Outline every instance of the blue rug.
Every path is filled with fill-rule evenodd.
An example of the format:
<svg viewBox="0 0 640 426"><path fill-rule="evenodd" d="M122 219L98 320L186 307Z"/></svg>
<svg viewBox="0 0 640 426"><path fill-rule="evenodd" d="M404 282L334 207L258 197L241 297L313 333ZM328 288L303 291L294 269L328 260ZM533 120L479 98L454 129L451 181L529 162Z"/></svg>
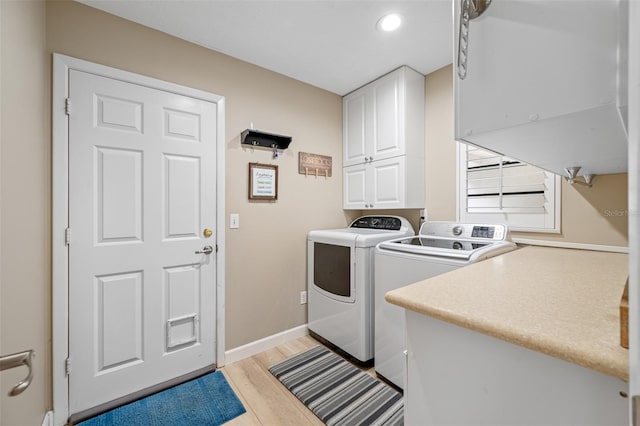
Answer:
<svg viewBox="0 0 640 426"><path fill-rule="evenodd" d="M85 421L77 424L79 426L130 426L134 425L155 426L205 426L215 426L220 425L246 412L244 407L227 382L221 371L217 371L201 377L109 411Z"/></svg>

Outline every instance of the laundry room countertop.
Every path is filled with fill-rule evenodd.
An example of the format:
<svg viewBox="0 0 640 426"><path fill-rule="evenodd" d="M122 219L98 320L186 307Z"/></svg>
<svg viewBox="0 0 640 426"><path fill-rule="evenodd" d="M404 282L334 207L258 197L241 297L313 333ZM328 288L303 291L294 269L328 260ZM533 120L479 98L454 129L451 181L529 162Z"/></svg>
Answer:
<svg viewBox="0 0 640 426"><path fill-rule="evenodd" d="M628 254L584 250L529 246L386 293L386 301L398 306L479 332L628 381L629 375L628 351L620 346L619 305L628 275Z"/></svg>

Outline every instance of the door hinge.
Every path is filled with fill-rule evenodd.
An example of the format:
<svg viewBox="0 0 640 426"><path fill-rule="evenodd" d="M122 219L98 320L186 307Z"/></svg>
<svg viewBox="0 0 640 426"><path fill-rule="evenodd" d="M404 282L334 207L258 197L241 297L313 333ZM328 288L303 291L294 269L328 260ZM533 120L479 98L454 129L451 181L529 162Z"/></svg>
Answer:
<svg viewBox="0 0 640 426"><path fill-rule="evenodd" d="M634 426L640 426L640 395L633 395L632 398L632 405L631 409L632 413L632 420L631 425Z"/></svg>
<svg viewBox="0 0 640 426"><path fill-rule="evenodd" d="M72 369L71 365L71 361L70 358L67 358L65 361L65 375L68 376L70 375Z"/></svg>
<svg viewBox="0 0 640 426"><path fill-rule="evenodd" d="M65 113L66 115L70 115L71 111L71 102L70 98L66 98L65 101Z"/></svg>
<svg viewBox="0 0 640 426"><path fill-rule="evenodd" d="M70 245L71 237L71 233L70 228L66 228L65 231L65 245Z"/></svg>
<svg viewBox="0 0 640 426"><path fill-rule="evenodd" d="M218 253L219 247L218 249L218 244L216 244L216 253Z"/></svg>

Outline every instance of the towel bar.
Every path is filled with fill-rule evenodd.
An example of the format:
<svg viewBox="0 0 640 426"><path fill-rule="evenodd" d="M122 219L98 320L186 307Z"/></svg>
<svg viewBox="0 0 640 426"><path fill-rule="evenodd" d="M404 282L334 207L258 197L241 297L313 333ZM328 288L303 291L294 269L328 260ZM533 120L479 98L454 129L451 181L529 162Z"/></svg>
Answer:
<svg viewBox="0 0 640 426"><path fill-rule="evenodd" d="M25 364L28 368L28 374L26 378L15 385L9 393L9 396L16 396L26 390L31 383L33 376L33 371L32 360L35 355L34 349L0 357L0 371L18 367Z"/></svg>

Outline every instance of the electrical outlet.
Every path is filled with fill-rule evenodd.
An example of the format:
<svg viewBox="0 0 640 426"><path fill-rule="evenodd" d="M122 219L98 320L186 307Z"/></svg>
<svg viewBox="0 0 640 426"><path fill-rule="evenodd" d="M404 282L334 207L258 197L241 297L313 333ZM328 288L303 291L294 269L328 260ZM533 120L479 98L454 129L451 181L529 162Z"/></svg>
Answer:
<svg viewBox="0 0 640 426"><path fill-rule="evenodd" d="M301 291L300 294L300 304L302 305L307 303L307 291Z"/></svg>

